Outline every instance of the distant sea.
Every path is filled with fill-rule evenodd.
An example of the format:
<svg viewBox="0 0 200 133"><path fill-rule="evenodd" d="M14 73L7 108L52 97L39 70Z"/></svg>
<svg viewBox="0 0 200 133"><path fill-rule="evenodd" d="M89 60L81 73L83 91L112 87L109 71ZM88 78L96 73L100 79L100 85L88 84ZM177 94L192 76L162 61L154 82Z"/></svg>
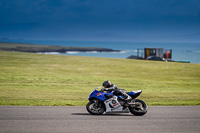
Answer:
<svg viewBox="0 0 200 133"><path fill-rule="evenodd" d="M172 59L176 61L189 61L192 63L200 63L200 43L188 43L190 42L185 43L169 42L171 43L163 42L105 42L101 41L97 42L93 41L65 41L39 40L13 40L9 39L9 40L2 39L0 42L8 42L21 43L30 44L51 45L65 46L82 47L93 47L110 48L114 50L121 50L121 52L99 52L95 51L89 52L81 52L75 51L63 53L52 52L46 53L44 54L60 54L65 55L86 56L98 57L111 58L124 58L124 59L131 55L137 55L137 49L150 48L157 48L172 49Z"/></svg>

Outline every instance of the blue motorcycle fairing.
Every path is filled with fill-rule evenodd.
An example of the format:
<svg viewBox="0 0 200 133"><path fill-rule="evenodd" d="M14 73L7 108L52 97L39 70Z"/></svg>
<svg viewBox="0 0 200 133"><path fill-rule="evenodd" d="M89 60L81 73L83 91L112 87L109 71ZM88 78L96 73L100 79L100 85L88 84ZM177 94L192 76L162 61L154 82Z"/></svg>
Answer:
<svg viewBox="0 0 200 133"><path fill-rule="evenodd" d="M128 95L132 97L133 99L139 96L142 92L142 90L136 90L138 91L134 91L128 92Z"/></svg>
<svg viewBox="0 0 200 133"><path fill-rule="evenodd" d="M95 89L89 96L88 100L96 99L100 99L98 100L103 101L107 99L106 96L109 97L107 96L112 96L114 91L110 92L105 92L99 91ZM140 90L136 91L132 91L127 94L133 98L133 99L139 96L142 92L143 91ZM122 96L117 96L120 98L125 98Z"/></svg>
<svg viewBox="0 0 200 133"><path fill-rule="evenodd" d="M113 91L111 92L104 92L96 90L94 90L89 96L88 100L95 99L100 99L98 100L103 101L107 99L105 96L106 94L106 96L110 96L113 95Z"/></svg>

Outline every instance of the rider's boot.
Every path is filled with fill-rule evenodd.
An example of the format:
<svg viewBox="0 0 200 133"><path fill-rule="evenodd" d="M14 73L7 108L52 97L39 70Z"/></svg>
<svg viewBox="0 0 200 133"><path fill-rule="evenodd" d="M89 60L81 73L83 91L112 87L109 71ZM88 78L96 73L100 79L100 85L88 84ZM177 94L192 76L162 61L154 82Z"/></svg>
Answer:
<svg viewBox="0 0 200 133"><path fill-rule="evenodd" d="M126 109L128 106L129 100L130 102L132 98L127 94L126 93L122 95L125 97L125 101L124 108L122 109Z"/></svg>
<svg viewBox="0 0 200 133"><path fill-rule="evenodd" d="M132 99L128 94L124 93L123 94L124 98L125 96L125 101L128 101Z"/></svg>

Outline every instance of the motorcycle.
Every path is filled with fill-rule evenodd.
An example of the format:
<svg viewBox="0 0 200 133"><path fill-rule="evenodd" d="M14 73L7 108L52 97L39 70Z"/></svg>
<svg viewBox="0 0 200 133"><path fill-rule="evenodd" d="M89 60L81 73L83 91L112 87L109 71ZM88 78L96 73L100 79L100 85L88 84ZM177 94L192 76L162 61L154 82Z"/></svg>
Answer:
<svg viewBox="0 0 200 133"><path fill-rule="evenodd" d="M86 106L87 111L91 114L94 115L100 115L104 113L104 112L109 113L127 113L131 112L134 115L141 116L147 113L148 109L148 108L147 104L143 101L139 99L134 99L139 96L142 92L141 90L133 91L127 93L132 99L128 101L125 100L124 96L121 95L117 96L113 94L114 92L115 91L108 92L98 91L99 88L101 88L101 87L97 87L91 92L88 99L89 101L87 105Z"/></svg>

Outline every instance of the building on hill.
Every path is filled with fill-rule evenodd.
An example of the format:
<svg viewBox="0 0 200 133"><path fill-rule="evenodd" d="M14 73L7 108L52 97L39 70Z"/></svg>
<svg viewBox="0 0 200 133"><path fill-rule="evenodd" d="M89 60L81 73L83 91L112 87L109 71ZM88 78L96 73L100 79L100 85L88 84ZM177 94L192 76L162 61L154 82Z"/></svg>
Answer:
<svg viewBox="0 0 200 133"><path fill-rule="evenodd" d="M145 60L150 58L151 57L155 57L159 58L158 57L163 59L164 58L166 60L170 60L168 61L172 60L172 49L156 48L146 48L142 49L137 49L137 57L136 55L132 55L127 58L130 59L145 59Z"/></svg>

